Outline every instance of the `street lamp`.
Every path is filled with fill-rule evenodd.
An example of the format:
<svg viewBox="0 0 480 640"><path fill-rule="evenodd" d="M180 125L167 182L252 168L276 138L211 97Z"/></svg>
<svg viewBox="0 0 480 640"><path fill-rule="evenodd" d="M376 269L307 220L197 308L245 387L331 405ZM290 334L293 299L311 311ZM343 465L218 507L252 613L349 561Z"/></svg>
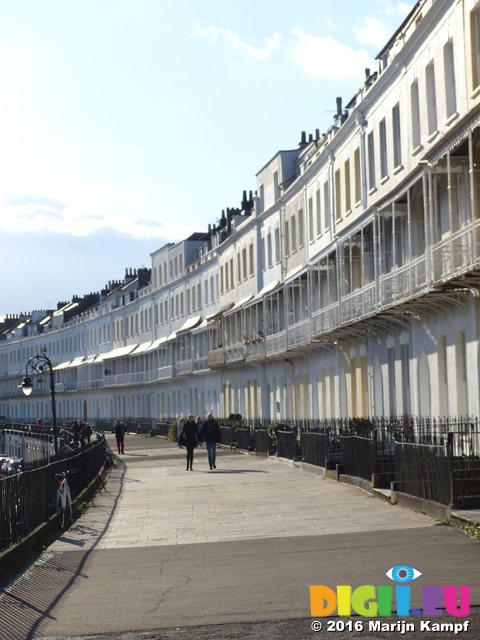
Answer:
<svg viewBox="0 0 480 640"><path fill-rule="evenodd" d="M30 358L26 365L26 373L21 386L24 393L27 397L31 394L33 387L33 383L28 374L30 367L30 370L40 374L45 373L47 368L49 369L50 377L50 389L52 400L53 433L54 439L54 445L55 455L58 455L57 429L55 395L55 385L53 367L52 363L46 354L47 348L43 347L40 352Z"/></svg>

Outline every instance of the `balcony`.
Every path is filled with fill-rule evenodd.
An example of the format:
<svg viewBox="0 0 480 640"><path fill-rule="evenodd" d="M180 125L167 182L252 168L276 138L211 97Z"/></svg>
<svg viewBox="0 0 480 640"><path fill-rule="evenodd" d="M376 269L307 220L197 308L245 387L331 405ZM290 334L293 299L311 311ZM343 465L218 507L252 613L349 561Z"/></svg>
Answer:
<svg viewBox="0 0 480 640"><path fill-rule="evenodd" d="M265 357L265 342L263 338L258 338L255 340L249 341L245 346L245 355L246 359L250 359L261 358Z"/></svg>
<svg viewBox="0 0 480 640"><path fill-rule="evenodd" d="M340 325L339 316L339 306L337 301L328 306L317 311L312 314L312 335L314 336L331 331Z"/></svg>
<svg viewBox="0 0 480 640"><path fill-rule="evenodd" d="M380 279L380 303L383 308L406 300L425 291L428 287L426 268L426 256L422 255L414 261L394 270Z"/></svg>
<svg viewBox="0 0 480 640"><path fill-rule="evenodd" d="M375 312L376 308L376 289L374 282L364 287L341 298L341 318L342 324L352 322Z"/></svg>
<svg viewBox="0 0 480 640"><path fill-rule="evenodd" d="M225 353L226 363L229 363L244 360L245 356L245 347L243 343L236 343L235 345L227 346L225 349Z"/></svg>
<svg viewBox="0 0 480 640"><path fill-rule="evenodd" d="M137 372L133 373L131 372L129 373L125 373L114 375L109 375L105 376L104 383L104 387L121 386L128 385L138 383L142 383L146 381L145 378L147 374L144 372Z"/></svg>
<svg viewBox="0 0 480 640"><path fill-rule="evenodd" d="M473 266L478 255L478 238L480 221L476 221L474 229L471 225L463 228L442 242L433 245L432 249L433 271L433 280L437 282L446 280L465 271Z"/></svg>
<svg viewBox="0 0 480 640"><path fill-rule="evenodd" d="M287 344L288 348L291 348L300 345L306 344L311 342L311 336L310 319L308 318L288 327L287 332Z"/></svg>
<svg viewBox="0 0 480 640"><path fill-rule="evenodd" d="M223 347L221 347L208 351L207 362L209 367L221 366L225 364L225 353Z"/></svg>
<svg viewBox="0 0 480 640"><path fill-rule="evenodd" d="M161 380L172 377L173 369L172 365L168 365L159 368L153 371L149 372L149 382L159 380Z"/></svg>
<svg viewBox="0 0 480 640"><path fill-rule="evenodd" d="M208 357L207 356L204 356L200 357L196 357L193 361L193 370L194 372L207 370L209 367L208 361Z"/></svg>
<svg viewBox="0 0 480 640"><path fill-rule="evenodd" d="M269 356L284 352L285 352L287 347L286 331L284 330L275 334L266 336L266 356Z"/></svg>
<svg viewBox="0 0 480 640"><path fill-rule="evenodd" d="M89 381L85 381L79 382L77 384L78 390L93 390L100 389L104 387L104 381L102 380L93 380Z"/></svg>
<svg viewBox="0 0 480 640"><path fill-rule="evenodd" d="M192 373L193 369L192 359L187 359L189 360L185 360L177 362L175 366L176 374L177 375L182 375Z"/></svg>

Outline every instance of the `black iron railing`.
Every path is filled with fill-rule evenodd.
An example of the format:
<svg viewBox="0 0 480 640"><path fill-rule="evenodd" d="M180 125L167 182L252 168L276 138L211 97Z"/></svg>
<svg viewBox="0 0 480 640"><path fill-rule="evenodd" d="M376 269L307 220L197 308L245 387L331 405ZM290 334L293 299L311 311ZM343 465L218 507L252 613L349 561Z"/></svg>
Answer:
<svg viewBox="0 0 480 640"><path fill-rule="evenodd" d="M396 448L396 483L399 490L405 493L443 504L448 505L454 500L452 480L452 461L449 455L448 446L442 446L404 442L398 442Z"/></svg>
<svg viewBox="0 0 480 640"><path fill-rule="evenodd" d="M48 463L46 459L43 466L25 471L16 475L0 479L0 553L20 541L55 513L55 503L57 483L54 475L74 468L79 470L74 474L70 474L68 480L73 501L82 490L89 485L98 474L104 463L105 453L104 442L103 438L77 451L73 451L66 454L59 454L55 460Z"/></svg>
<svg viewBox="0 0 480 640"><path fill-rule="evenodd" d="M303 431L301 434L301 438L304 462L323 467L331 458L331 443L329 430L328 432L323 433L311 431Z"/></svg>

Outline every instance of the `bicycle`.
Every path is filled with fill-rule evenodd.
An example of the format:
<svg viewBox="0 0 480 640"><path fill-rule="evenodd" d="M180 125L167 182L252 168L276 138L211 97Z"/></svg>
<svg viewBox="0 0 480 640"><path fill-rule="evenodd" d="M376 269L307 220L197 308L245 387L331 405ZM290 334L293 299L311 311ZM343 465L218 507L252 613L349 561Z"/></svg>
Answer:
<svg viewBox="0 0 480 640"><path fill-rule="evenodd" d="M71 492L68 485L67 478L68 474L77 472L79 469L72 469L55 475L55 477L58 481L58 486L56 494L56 512L60 528L64 529L65 525L65 517L68 521L70 523L73 517Z"/></svg>

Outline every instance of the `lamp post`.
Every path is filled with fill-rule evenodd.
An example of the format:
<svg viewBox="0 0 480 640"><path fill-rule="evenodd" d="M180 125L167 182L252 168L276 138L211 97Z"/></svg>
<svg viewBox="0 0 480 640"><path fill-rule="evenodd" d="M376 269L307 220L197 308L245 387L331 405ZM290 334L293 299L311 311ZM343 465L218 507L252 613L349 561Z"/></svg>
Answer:
<svg viewBox="0 0 480 640"><path fill-rule="evenodd" d="M45 373L47 368L49 369L50 379L50 389L52 401L53 430L55 455L58 455L57 429L55 395L55 385L53 367L52 363L46 354L47 348L43 347L40 352L30 358L26 365L26 375L24 378L21 386L24 393L27 397L31 394L33 387L32 381L28 374L30 368L31 371L41 374Z"/></svg>

